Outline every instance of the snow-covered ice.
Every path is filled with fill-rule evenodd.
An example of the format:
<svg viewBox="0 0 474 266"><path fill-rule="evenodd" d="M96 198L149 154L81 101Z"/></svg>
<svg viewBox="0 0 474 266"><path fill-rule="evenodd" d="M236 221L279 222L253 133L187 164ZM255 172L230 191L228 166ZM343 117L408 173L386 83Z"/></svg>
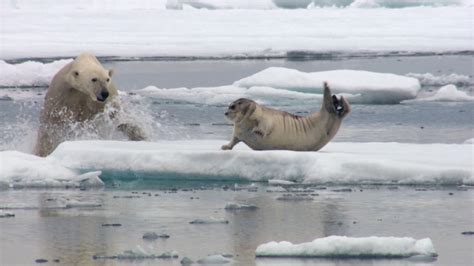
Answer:
<svg viewBox="0 0 474 266"><path fill-rule="evenodd" d="M104 173L134 172L138 176L152 176L159 179L163 175L175 174L177 179L233 179L237 178L258 181L267 181L272 179L289 180L307 183L329 184L474 184L474 177L472 144L420 144L398 143L355 143L331 142L320 152L267 151L253 151L243 144L237 145L233 151L222 151L218 149L225 140L184 140L180 141L135 142L117 141L76 141L62 143L47 159L14 151L4 151L0 153L1 160L0 183L5 187L46 187L50 186L69 187L89 187L104 185L98 176Z"/></svg>
<svg viewBox="0 0 474 266"><path fill-rule="evenodd" d="M351 102L367 103L371 102L380 103L398 103L402 100L415 98L420 89L420 85L418 79L393 74L372 72L355 70L341 70L325 71L309 73L303 72L293 69L278 67L271 67L235 82L234 85L247 88L257 86L263 86L294 91L323 94L323 83L327 81L333 92L347 96Z"/></svg>
<svg viewBox="0 0 474 266"><path fill-rule="evenodd" d="M50 63L43 63L35 61L29 61L21 63L15 64L11 64L4 61L0 59L0 87L10 87L33 86L48 86L50 82L53 77L61 68L73 60L71 59L65 59L63 60L57 60Z"/></svg>
<svg viewBox="0 0 474 266"><path fill-rule="evenodd" d="M250 98L261 103L290 100L305 101L322 101L323 83L327 80L333 92L345 96L353 104L396 104L403 100L414 99L420 89L420 85L418 79L393 74L351 70L338 70L307 73L292 69L276 67L271 67L250 76L237 81L232 85L215 87L181 88L164 89L150 86L138 91L140 94L154 97L206 104L227 104L238 98Z"/></svg>
<svg viewBox="0 0 474 266"><path fill-rule="evenodd" d="M15 151L2 151L0 154L0 188L2 186L15 188L20 187L98 187L103 186L103 182L99 179L100 171L95 171L82 174L78 171L62 166L60 162L50 158L43 158Z"/></svg>
<svg viewBox="0 0 474 266"><path fill-rule="evenodd" d="M419 97L415 99L402 101L404 102L401 103L420 102L457 102L474 101L474 96L469 95L464 91L459 91L455 85L450 84L442 87L434 94L430 96L424 97Z"/></svg>
<svg viewBox="0 0 474 266"><path fill-rule="evenodd" d="M431 239L427 238L418 240L408 237L357 237L335 236L331 236L323 238L319 238L307 243L295 244L286 241L278 242L271 242L257 246L256 253L256 257L314 257L337 258L400 258L416 256L436 257L437 255Z"/></svg>
<svg viewBox="0 0 474 266"><path fill-rule="evenodd" d="M393 52L411 53L422 52L459 52L472 50L473 17L469 8L454 5L437 7L423 6L396 9L384 8L320 8L289 10L282 9L260 10L209 10L192 8L180 10L165 10L167 2L161 1L86 1L18 1L1 1L2 29L0 59L72 57L89 50L99 56L142 57L277 57L291 56L292 52L317 53L367 53L385 54Z"/></svg>
<svg viewBox="0 0 474 266"><path fill-rule="evenodd" d="M473 154L471 145L461 144L420 144L398 143L355 143L331 142L319 152L267 151L252 151L244 144L239 144L231 151L221 151L220 147L225 140L184 140L180 141L132 142L110 141L79 141L63 143L49 156L63 166L79 170L132 171L138 174L151 174L159 179L159 174L174 173L179 175L175 178L185 178L190 175L196 178L242 178L259 181L264 181L272 179L297 180L312 183L333 183L346 184L363 183L386 184L474 184ZM23 158L11 159L20 167L23 163ZM33 166L29 171L35 171Z"/></svg>

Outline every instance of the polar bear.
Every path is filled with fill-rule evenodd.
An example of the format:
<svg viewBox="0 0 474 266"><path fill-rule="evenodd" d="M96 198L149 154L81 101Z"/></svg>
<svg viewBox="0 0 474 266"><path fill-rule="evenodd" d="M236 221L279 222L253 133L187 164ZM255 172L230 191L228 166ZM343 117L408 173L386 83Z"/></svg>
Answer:
<svg viewBox="0 0 474 266"><path fill-rule="evenodd" d="M104 68L93 54L87 53L83 53L61 69L53 78L46 94L43 108L40 115L40 124L34 153L39 156L48 156L62 141L66 140L72 131L79 126L92 120L99 115L103 114L107 107L111 107L106 116L114 120L120 119L120 103L117 90L112 81L113 70L108 70ZM120 123L119 120L118 129L127 135L130 140L141 140L145 139L143 131L135 125L127 123Z"/></svg>

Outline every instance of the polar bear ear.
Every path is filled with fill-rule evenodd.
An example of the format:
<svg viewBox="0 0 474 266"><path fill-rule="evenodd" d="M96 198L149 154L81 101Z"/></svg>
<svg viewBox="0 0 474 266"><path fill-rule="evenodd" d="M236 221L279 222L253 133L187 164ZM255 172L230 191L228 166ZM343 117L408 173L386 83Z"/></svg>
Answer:
<svg viewBox="0 0 474 266"><path fill-rule="evenodd" d="M114 70L113 69L109 69L109 73L108 71L109 77L113 77L112 76L114 72Z"/></svg>

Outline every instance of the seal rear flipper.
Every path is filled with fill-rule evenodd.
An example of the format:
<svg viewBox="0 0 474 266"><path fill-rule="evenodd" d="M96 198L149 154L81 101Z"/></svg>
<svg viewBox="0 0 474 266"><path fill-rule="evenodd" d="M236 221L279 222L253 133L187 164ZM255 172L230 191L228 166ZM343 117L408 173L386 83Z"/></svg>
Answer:
<svg viewBox="0 0 474 266"><path fill-rule="evenodd" d="M331 91L329 87L327 82L324 82L324 89L323 100L323 104L321 108L321 111L325 110L326 111L330 113L334 113L335 112L333 106L333 97L331 97Z"/></svg>

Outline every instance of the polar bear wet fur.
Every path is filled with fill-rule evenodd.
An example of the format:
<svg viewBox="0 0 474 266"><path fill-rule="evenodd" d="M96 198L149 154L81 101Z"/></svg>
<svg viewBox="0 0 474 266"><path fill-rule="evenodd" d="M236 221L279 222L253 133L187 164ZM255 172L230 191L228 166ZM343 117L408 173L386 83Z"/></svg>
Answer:
<svg viewBox="0 0 474 266"><path fill-rule="evenodd" d="M34 153L40 156L46 156L52 152L61 142L67 139L68 130L70 130L71 126L90 121L98 115L103 113L106 107L111 106L115 111L108 114L111 119L119 119L117 114L120 110L120 104L117 90L112 81L113 70L108 70L104 68L93 54L87 53L83 53L74 60L62 68L53 78L46 94L43 108L40 115L40 125ZM127 135L130 140L144 140L144 135L141 129L134 125L123 123L118 126L118 129Z"/></svg>

